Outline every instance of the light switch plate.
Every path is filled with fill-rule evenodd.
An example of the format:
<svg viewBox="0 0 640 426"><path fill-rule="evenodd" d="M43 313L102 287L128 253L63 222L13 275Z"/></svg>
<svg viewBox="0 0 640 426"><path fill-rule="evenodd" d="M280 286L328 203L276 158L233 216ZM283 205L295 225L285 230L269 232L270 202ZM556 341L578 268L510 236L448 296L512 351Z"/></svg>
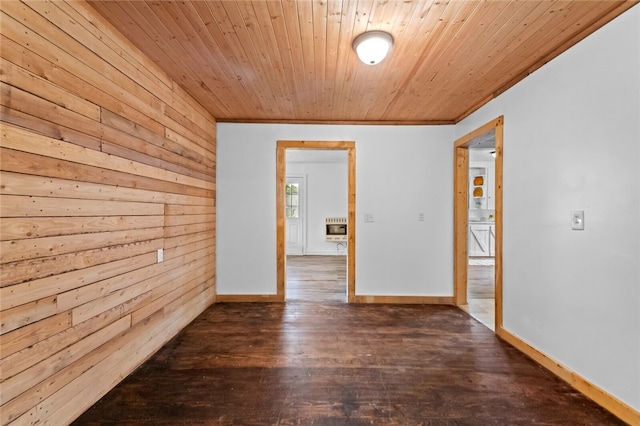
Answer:
<svg viewBox="0 0 640 426"><path fill-rule="evenodd" d="M571 216L571 226L572 230L584 230L584 211L572 211Z"/></svg>
<svg viewBox="0 0 640 426"><path fill-rule="evenodd" d="M157 263L163 262L163 249L161 248L157 250Z"/></svg>

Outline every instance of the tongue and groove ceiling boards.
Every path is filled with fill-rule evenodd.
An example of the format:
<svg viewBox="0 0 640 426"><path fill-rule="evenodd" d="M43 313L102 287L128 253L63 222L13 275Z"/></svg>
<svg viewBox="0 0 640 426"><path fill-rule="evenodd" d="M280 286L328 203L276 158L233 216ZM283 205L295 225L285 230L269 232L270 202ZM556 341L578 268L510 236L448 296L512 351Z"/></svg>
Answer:
<svg viewBox="0 0 640 426"><path fill-rule="evenodd" d="M637 1L543 1L381 0L373 1L351 0L171 1L90 1L93 7L178 83L220 122L383 123L414 124L454 123L460 120L623 12L635 5ZM371 30L383 30L393 35L394 43L390 55L380 64L371 67L360 62L352 48L352 41L358 34Z"/></svg>

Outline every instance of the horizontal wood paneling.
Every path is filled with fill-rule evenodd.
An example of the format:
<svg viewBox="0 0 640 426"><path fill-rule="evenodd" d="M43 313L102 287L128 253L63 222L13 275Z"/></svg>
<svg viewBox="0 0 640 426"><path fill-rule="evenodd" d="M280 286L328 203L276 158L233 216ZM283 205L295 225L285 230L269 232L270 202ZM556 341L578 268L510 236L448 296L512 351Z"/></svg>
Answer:
<svg viewBox="0 0 640 426"><path fill-rule="evenodd" d="M38 217L47 217L96 216L102 215L115 216L125 215L144 216L151 216L162 214L165 207L161 204L143 203L82 199L65 199L46 197L2 195L0 199L0 214L4 217L23 217L27 216Z"/></svg>
<svg viewBox="0 0 640 426"><path fill-rule="evenodd" d="M206 180L196 179L174 172L143 164L137 161L108 154L88 148L46 137L36 135L31 132L7 125L2 124L0 130L3 141L3 147L25 152L42 155L51 158L95 166L109 170L117 171L164 181L175 182L185 185L208 189L214 189L214 183Z"/></svg>
<svg viewBox="0 0 640 426"><path fill-rule="evenodd" d="M156 179L138 176L125 172L121 172L96 166L89 166L84 164L28 153L23 151L0 148L0 165L3 170L29 174L36 172L60 179L75 180L80 179L84 182L101 183L116 187L138 188L159 191L161 187L165 192L208 198L214 197L214 190L208 190Z"/></svg>
<svg viewBox="0 0 640 426"><path fill-rule="evenodd" d="M2 347L2 353L3 357L7 357L17 352L30 346L34 345L50 336L52 336L70 328L71 324L71 312L64 312L46 319L21 328L13 332L0 335L0 344Z"/></svg>
<svg viewBox="0 0 640 426"><path fill-rule="evenodd" d="M212 200L207 197L200 197L157 191L148 190L111 184L110 185L92 184L84 180L82 183L84 190L92 193L92 197L97 200L112 200L159 203L195 205L209 205ZM77 180L58 179L48 176L40 176L27 174L32 168L25 168L23 172L15 173L0 171L0 177L4 194L48 196L54 195L62 197L66 193L72 193L77 190ZM7 151L14 153L19 153L19 151ZM67 196L67 198L73 198L73 195Z"/></svg>
<svg viewBox="0 0 640 426"><path fill-rule="evenodd" d="M0 268L0 288L30 280L34 280L86 268L127 258L134 258L139 255L149 254L162 244L162 240L147 240L137 243L111 246L104 248L60 255L22 261L12 262L10 267ZM149 259L153 260L153 255Z"/></svg>
<svg viewBox="0 0 640 426"><path fill-rule="evenodd" d="M147 228L162 227L164 223L163 216L144 215L146 216L97 216L81 217L43 218L5 218L0 225L0 232L5 239L14 240L33 238L40 238L56 236L125 230L140 230Z"/></svg>
<svg viewBox="0 0 640 426"><path fill-rule="evenodd" d="M0 346L0 424L68 424L153 353L215 300L215 119L85 2L13 2L1 2L0 115ZM157 263L157 249L165 249L164 262Z"/></svg>
<svg viewBox="0 0 640 426"><path fill-rule="evenodd" d="M101 248L119 244L147 241L151 239L159 240L165 235L162 227L134 230L122 230L107 232L100 232L88 234L77 234L52 237L36 238L26 240L0 241L1 263L6 263L26 259L32 259Z"/></svg>

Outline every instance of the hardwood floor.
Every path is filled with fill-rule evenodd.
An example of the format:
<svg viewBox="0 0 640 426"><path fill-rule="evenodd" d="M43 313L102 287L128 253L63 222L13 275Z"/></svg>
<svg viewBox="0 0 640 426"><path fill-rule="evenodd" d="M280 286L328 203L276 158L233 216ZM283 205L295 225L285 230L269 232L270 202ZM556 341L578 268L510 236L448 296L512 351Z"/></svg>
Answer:
<svg viewBox="0 0 640 426"><path fill-rule="evenodd" d="M468 299L494 299L495 295L495 290L494 265L487 266L481 265L468 265Z"/></svg>
<svg viewBox="0 0 640 426"><path fill-rule="evenodd" d="M494 272L495 270L493 265L469 265L467 270L468 298L468 304L461 306L463 310L489 328L490 330L495 331L495 285Z"/></svg>
<svg viewBox="0 0 640 426"><path fill-rule="evenodd" d="M309 259L319 268L317 273L301 269L289 275L299 277L288 286L289 298L286 304L219 303L209 308L149 360L78 419L75 425L360 425L369 424L402 425L432 424L499 425L595 425L624 424L509 345L501 341L488 329L456 307L432 305L348 305L337 294L337 277L331 278L333 266L321 265L321 259ZM312 286L313 281L329 283L326 287Z"/></svg>
<svg viewBox="0 0 640 426"><path fill-rule="evenodd" d="M286 301L302 301L332 303L345 303L347 299L346 276L347 263L346 256L287 256L286 271Z"/></svg>

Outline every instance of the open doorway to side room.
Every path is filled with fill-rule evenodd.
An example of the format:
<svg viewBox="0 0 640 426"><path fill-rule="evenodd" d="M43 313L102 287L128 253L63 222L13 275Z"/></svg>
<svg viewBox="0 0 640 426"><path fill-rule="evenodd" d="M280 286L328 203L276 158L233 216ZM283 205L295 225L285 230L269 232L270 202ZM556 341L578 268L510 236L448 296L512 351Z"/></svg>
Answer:
<svg viewBox="0 0 640 426"><path fill-rule="evenodd" d="M469 147L469 164L468 168L469 180L469 204L467 252L468 257L467 274L467 304L460 307L493 331L495 326L495 174L495 129L491 129L488 133L476 137Z"/></svg>
<svg viewBox="0 0 640 426"><path fill-rule="evenodd" d="M287 301L334 303L345 303L347 299L346 277L347 253L347 204L348 157L346 150L336 150L286 149L286 170L285 201L286 273L285 292Z"/></svg>
<svg viewBox="0 0 640 426"><path fill-rule="evenodd" d="M454 283L455 301L458 306L499 334L502 328L502 179L503 117L499 117L457 140L454 145L455 170L454 181Z"/></svg>
<svg viewBox="0 0 640 426"><path fill-rule="evenodd" d="M278 299L283 301L328 302L344 303L353 300L355 293L355 142L278 141L277 156L277 267ZM347 231L346 235L340 235L340 231ZM329 229L339 234L330 234Z"/></svg>

